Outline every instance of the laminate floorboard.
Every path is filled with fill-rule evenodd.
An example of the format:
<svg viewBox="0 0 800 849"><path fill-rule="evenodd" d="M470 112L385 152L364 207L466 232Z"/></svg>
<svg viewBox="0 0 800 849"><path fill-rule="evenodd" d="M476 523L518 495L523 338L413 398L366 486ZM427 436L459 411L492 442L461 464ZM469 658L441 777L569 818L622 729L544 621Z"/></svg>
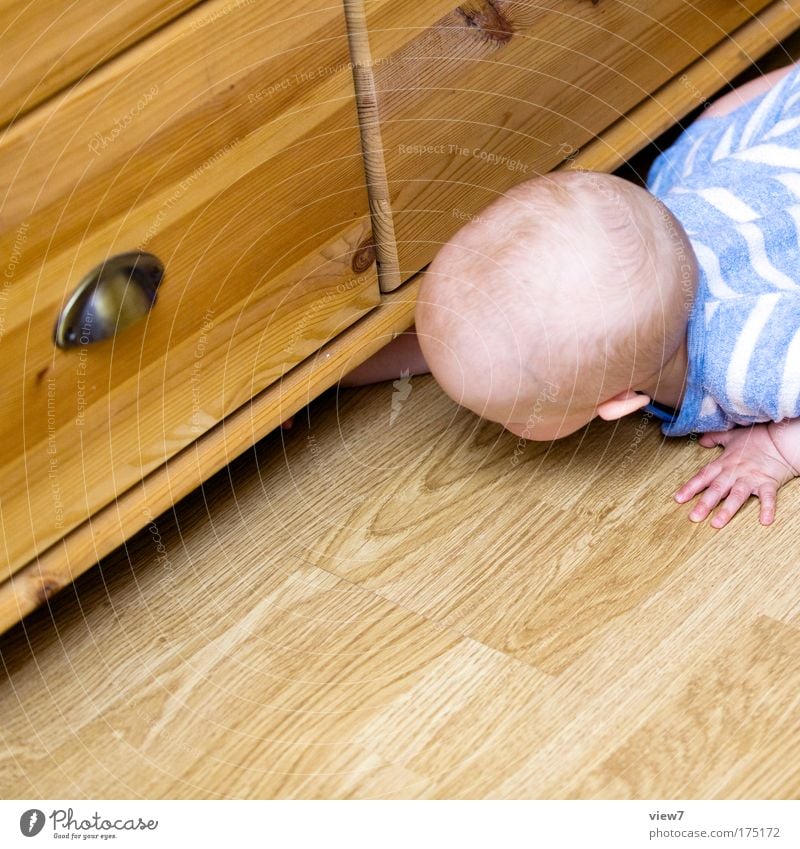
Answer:
<svg viewBox="0 0 800 849"><path fill-rule="evenodd" d="M321 798L797 798L800 793L800 482L781 491L776 525L762 529L752 503L723 531L690 523L670 493L713 454L688 440L664 440L655 421L639 414L615 425L600 422L557 444L526 443L450 403L429 377L416 377L401 394L389 384L325 394L287 431L272 434L38 611L0 638L0 792L6 798Z"/></svg>

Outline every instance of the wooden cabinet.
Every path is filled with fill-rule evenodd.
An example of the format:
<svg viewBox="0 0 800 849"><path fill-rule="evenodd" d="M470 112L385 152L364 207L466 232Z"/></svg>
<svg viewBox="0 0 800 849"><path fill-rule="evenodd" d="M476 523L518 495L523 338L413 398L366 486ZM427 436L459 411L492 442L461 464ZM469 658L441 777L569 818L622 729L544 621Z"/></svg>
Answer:
<svg viewBox="0 0 800 849"><path fill-rule="evenodd" d="M2 47L4 70L0 92L0 126L21 114L29 111L54 92L73 84L92 70L107 62L130 45L144 38L201 0L81 0L80 5L71 0L48 0L44 3L27 0L0 0L0 43Z"/></svg>
<svg viewBox="0 0 800 849"><path fill-rule="evenodd" d="M0 399L0 507L5 536L1 577L5 578L240 406L377 303L378 293L343 10L317 0L296 2L291 26L283 18L284 3L261 0L257 3L208 2L196 8L11 127L0 141L0 183L4 188L0 250L4 258ZM137 249L154 253L167 269L154 307L147 317L112 339L63 350L53 345L55 318L83 275L112 255Z"/></svg>
<svg viewBox="0 0 800 849"><path fill-rule="evenodd" d="M467 220L508 187L554 168L756 13L769 5L769 0L732 3L727 0L643 0L634 4L604 0L547 0L535 3L498 0L437 0L413 5L389 0L363 0L368 43L364 58L371 68L381 134L375 155L383 155L400 271L385 288L394 288L431 260L437 248ZM697 98L687 87L686 99Z"/></svg>
<svg viewBox="0 0 800 849"><path fill-rule="evenodd" d="M67 15L67 3L0 1L0 25L15 21L0 38L0 49L15 62L0 99L0 186L0 365L0 536L0 631L28 612L412 323L418 276L441 242L507 187L558 166L611 170L714 92L799 25L800 0L648 0L635 4L606 0L390 2L386 0L296 0L213 0L163 3L135 0L105 15L92 0L83 5L83 23L54 29L49 16ZM104 341L62 349L52 341L56 318L84 276L111 257L138 249L156 255L166 268L154 307L137 323ZM27 47L21 48L19 21L30 27Z"/></svg>

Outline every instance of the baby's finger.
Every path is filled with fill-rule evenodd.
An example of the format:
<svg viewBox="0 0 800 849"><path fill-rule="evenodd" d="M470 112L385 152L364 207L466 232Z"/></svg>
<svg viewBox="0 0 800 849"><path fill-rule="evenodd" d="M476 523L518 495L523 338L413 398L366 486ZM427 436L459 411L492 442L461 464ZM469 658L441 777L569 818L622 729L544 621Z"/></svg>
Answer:
<svg viewBox="0 0 800 849"><path fill-rule="evenodd" d="M689 513L689 519L695 522L699 522L705 520L710 513L728 493L730 491L732 482L729 477L720 475L713 480Z"/></svg>
<svg viewBox="0 0 800 849"><path fill-rule="evenodd" d="M702 434L698 442L702 447L710 448L718 446L725 446L730 439L732 431L723 431L721 432L709 432Z"/></svg>
<svg viewBox="0 0 800 849"><path fill-rule="evenodd" d="M721 528L725 526L749 498L752 493L752 487L745 481L739 480L734 483L727 498L711 520L711 525L716 528Z"/></svg>
<svg viewBox="0 0 800 849"><path fill-rule="evenodd" d="M679 488L674 495L675 500L681 503L688 501L700 492L708 487L711 482L716 478L720 471L720 467L716 462L712 462L704 467L693 477Z"/></svg>
<svg viewBox="0 0 800 849"><path fill-rule="evenodd" d="M776 508L777 488L775 484L769 483L761 486L758 490L758 495L761 505L759 519L762 525L770 525L774 521Z"/></svg>

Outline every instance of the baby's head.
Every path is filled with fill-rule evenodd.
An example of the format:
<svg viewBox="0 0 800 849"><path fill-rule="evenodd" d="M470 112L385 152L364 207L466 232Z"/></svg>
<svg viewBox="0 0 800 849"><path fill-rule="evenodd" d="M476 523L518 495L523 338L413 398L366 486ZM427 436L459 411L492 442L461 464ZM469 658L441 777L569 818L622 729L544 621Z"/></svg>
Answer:
<svg viewBox="0 0 800 849"><path fill-rule="evenodd" d="M558 172L516 186L467 224L441 249L423 279L416 312L417 333L429 367L442 388L458 403L526 438L546 440L568 435L598 416L613 420L643 407L651 398L634 390L656 391L662 370L683 343L697 275L695 258L684 230L664 206L643 188L609 175L587 172Z"/></svg>

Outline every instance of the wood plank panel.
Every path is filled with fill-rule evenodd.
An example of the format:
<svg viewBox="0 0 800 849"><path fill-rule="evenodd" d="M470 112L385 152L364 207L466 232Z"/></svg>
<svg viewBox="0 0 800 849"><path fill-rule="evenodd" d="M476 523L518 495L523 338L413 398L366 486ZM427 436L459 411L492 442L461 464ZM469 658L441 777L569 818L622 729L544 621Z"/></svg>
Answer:
<svg viewBox="0 0 800 849"><path fill-rule="evenodd" d="M47 600L149 521L149 517L158 514L196 487L313 398L337 382L344 373L367 358L396 334L412 324L419 277L383 299L382 306L339 335L316 355L284 376L278 385L270 387L150 475L15 575L0 585L0 631L7 628ZM796 28L800 11L800 0L780 0L688 68L684 78L675 78L585 147L567 166L610 171L690 111L700 99L709 97L726 82ZM790 57L781 50L776 52L786 60Z"/></svg>
<svg viewBox="0 0 800 849"><path fill-rule="evenodd" d="M0 0L0 46L6 70L0 81L0 126L29 111L59 89L76 81L198 2L194 0L86 0Z"/></svg>
<svg viewBox="0 0 800 849"><path fill-rule="evenodd" d="M193 564L180 553L179 529L173 524L158 523L159 542L170 554L171 588L152 569L139 588L121 586L122 561L108 571L110 580L121 592L111 606L98 595L100 620L74 618L72 633L59 645L55 631L35 639L33 649L46 668L60 656L62 669L50 681L50 697L41 698L42 679L18 675L33 658L18 639L3 643L2 658L15 671L0 683L0 704L10 712L0 734L0 792L9 799L26 787L33 796L60 794L109 796L122 789L133 798L159 797L167 786L178 798L231 798L361 796L432 796L433 778L413 771L387 746L375 747L375 738L387 742L383 723L421 703L431 722L419 730L417 746L424 747L454 712L465 713L478 723L473 731L479 744L479 725L488 732L495 719L479 710L484 700L479 683L499 676L515 680L505 698L509 711L521 716L523 700L512 696L532 696L543 676L533 670L514 676L515 663L308 565L292 555L275 551L264 557L256 585L237 570L221 570L205 589L198 584L180 590L180 573ZM161 584L160 600L148 605L149 614L162 622L139 642L138 600ZM223 592L226 600L209 622L196 618L210 592ZM18 744L34 723L39 730L24 752ZM213 550L227 562L230 553L209 537ZM156 555L152 540L146 540L142 556ZM109 683L120 675L128 682L123 688ZM129 638L120 642L112 635L122 630ZM83 743L98 754L87 759ZM477 676L467 685L465 669Z"/></svg>
<svg viewBox="0 0 800 849"><path fill-rule="evenodd" d="M0 356L5 369L0 391L0 465L3 542L1 575L7 576L236 409L379 301L343 11L320 0L296 3L291 20L278 0L234 5L221 1L203 4L12 127L0 142L0 184L8 187L0 211L0 254L6 259L0 315ZM113 340L66 351L53 347L53 326L63 303L85 273L111 255L136 248L151 251L163 260L167 273L150 316Z"/></svg>
<svg viewBox="0 0 800 849"><path fill-rule="evenodd" d="M719 798L780 798L788 778L791 786L800 787L800 734L794 721L800 713L800 630L761 616L738 639L712 652L694 671L686 686L674 690L649 720L634 731L588 775L575 782L567 795L576 798L660 798L666 784L664 772L681 773L683 779L674 785L673 795L682 798L702 798L709 795ZM709 780L706 767L710 759L717 767L714 778ZM654 740L664 741L660 750L652 745ZM716 712L707 708L716 704Z"/></svg>
<svg viewBox="0 0 800 849"><path fill-rule="evenodd" d="M451 0L412 5L382 0L364 0L388 192L398 246L399 280L406 279L430 261L438 246L472 216L510 186L550 170L767 5L769 0L685 2L681 0L648 0L635 4L614 0L548 0L536 3L476 0L460 4Z"/></svg>

